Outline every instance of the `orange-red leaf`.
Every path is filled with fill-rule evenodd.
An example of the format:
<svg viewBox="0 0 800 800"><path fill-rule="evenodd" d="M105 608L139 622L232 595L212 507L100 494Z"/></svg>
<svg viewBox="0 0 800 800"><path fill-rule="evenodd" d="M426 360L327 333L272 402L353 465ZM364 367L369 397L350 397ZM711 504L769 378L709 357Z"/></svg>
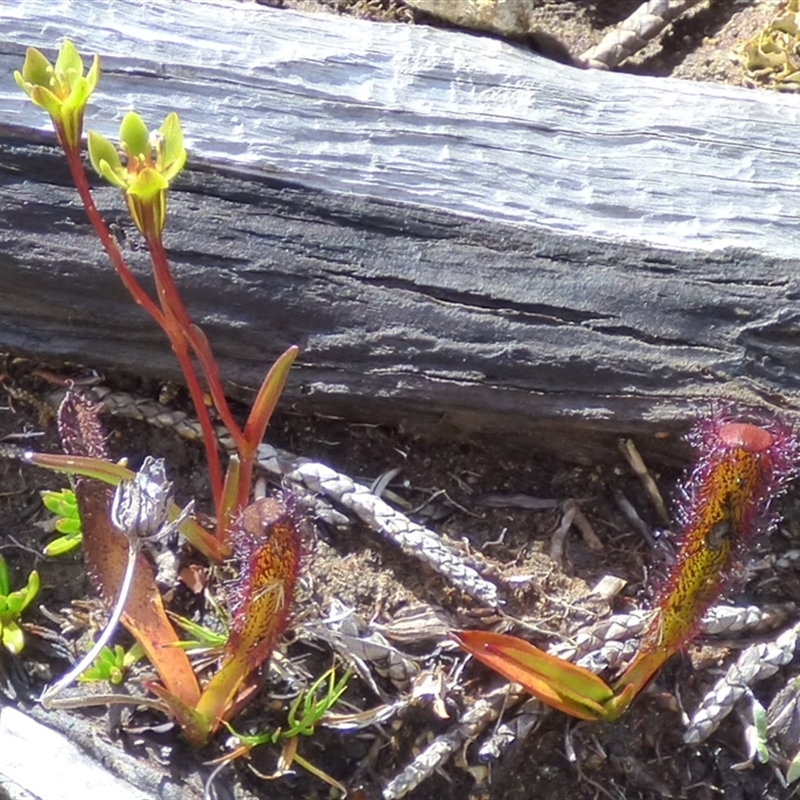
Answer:
<svg viewBox="0 0 800 800"><path fill-rule="evenodd" d="M240 575L226 588L233 620L229 641L226 646L226 657L220 669L204 690L197 707L198 712L211 721L211 731L215 730L232 708L237 694L243 687L249 675L269 657L276 642L286 625L292 602L299 568L303 522L302 515L296 510L293 499L288 495L283 498L264 498L256 501L245 510L231 532L230 541L233 562Z"/></svg>
<svg viewBox="0 0 800 800"><path fill-rule="evenodd" d="M516 637L488 632L474 631L459 631L453 634L460 646L482 662L509 680L521 684L525 689L544 703L571 716L586 720L604 719L608 714L605 704L614 699L613 691L602 679L587 670L552 656L527 642Z"/></svg>
<svg viewBox="0 0 800 800"><path fill-rule="evenodd" d="M190 707L196 703L200 693L196 677L185 652L173 646L179 640L166 615L152 566L143 555L138 555L135 574L121 621L142 647L169 691ZM75 483L75 491L83 529L83 548L89 575L109 606L114 604L119 594L127 564L129 547L126 537L112 526L108 513L112 490L102 482L80 477ZM106 458L105 440L97 414L97 408L76 395L68 393L59 410L59 427L63 445L70 455L100 459Z"/></svg>

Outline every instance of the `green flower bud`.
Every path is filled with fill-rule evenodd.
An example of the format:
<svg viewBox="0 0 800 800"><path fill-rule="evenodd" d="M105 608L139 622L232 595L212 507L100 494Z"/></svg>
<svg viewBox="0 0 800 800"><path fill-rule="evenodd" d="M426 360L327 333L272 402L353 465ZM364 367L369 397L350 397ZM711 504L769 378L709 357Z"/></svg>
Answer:
<svg viewBox="0 0 800 800"><path fill-rule="evenodd" d="M28 48L22 71L15 71L14 76L16 83L30 98L32 102L47 111L62 144L67 149L76 149L80 146L85 108L91 94L96 87L99 76L99 59L96 55L88 73L85 77L83 61L71 41L66 41L59 52L55 66L51 65L45 56L34 48Z"/></svg>
<svg viewBox="0 0 800 800"><path fill-rule="evenodd" d="M164 226L166 215L166 192L172 179L178 175L186 161L186 152L178 116L174 112L169 114L159 130L150 132L140 117L131 111L124 118L120 126L120 149L125 161L124 165L119 153L109 141L99 134L90 131L88 140L90 160L97 173L111 184L124 191L131 216L138 229L147 236L159 238Z"/></svg>

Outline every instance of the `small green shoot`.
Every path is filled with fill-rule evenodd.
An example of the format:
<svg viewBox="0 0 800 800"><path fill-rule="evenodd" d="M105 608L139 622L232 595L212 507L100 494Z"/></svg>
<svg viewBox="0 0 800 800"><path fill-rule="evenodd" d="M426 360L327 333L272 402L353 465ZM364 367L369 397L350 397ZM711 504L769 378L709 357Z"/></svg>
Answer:
<svg viewBox="0 0 800 800"><path fill-rule="evenodd" d="M345 691L352 673L348 670L337 683L334 667L327 671L304 692L299 695L291 705L287 718L288 726L286 730L279 728L273 731L251 735L238 734L227 722L222 722L238 743L233 752L212 763L229 763L242 756L247 756L253 748L266 744L282 744L282 749L278 770L269 779L285 774L294 762L329 785L346 795L344 787L337 781L299 755L297 751L297 739L300 735L311 736L326 713L332 709ZM326 683L325 695L318 699L317 695Z"/></svg>
<svg viewBox="0 0 800 800"><path fill-rule="evenodd" d="M287 740L300 735L309 736L313 734L316 727L325 714L336 704L344 692L352 673L348 670L337 683L335 679L335 668L327 671L304 692L300 693L290 707L287 718L288 726L285 730L278 728L274 731L247 736L237 733L228 723L224 723L230 733L238 739L248 750L263 744L277 744L281 739ZM327 692L318 700L317 696L324 683L327 683Z"/></svg>
<svg viewBox="0 0 800 800"><path fill-rule="evenodd" d="M77 152L80 146L84 113L89 97L96 87L99 76L99 59L96 55L88 72L84 76L84 64L73 44L67 40L62 46L54 65L49 62L43 54L34 48L28 48L22 70L14 72L15 81L34 103L44 109L50 116L61 143L66 151Z"/></svg>
<svg viewBox="0 0 800 800"><path fill-rule="evenodd" d="M63 489L59 491L44 491L40 492L44 506L58 518L54 529L62 535L46 545L43 552L46 557L56 557L70 552L81 544L83 535L80 516L75 495L73 489Z"/></svg>
<svg viewBox="0 0 800 800"><path fill-rule="evenodd" d="M88 133L88 147L91 163L97 173L107 181L124 192L129 211L136 226L143 235L159 239L166 221L166 193L172 180L179 174L186 162L186 154L178 114L170 112L159 130L150 132L139 115L130 111L121 121L119 140L126 163L122 163L117 148L103 136L93 131Z"/></svg>
<svg viewBox="0 0 800 800"><path fill-rule="evenodd" d="M37 571L33 570L29 575L26 586L22 589L11 592L9 571L5 558L0 555L0 643L13 655L18 655L24 647L24 633L18 621L21 614L37 595L40 587L40 579Z"/></svg>
<svg viewBox="0 0 800 800"><path fill-rule="evenodd" d="M352 673L348 669L337 683L335 679L335 669L332 668L325 673L305 692L300 694L291 707L288 714L288 730L281 732L279 728L278 733L283 739L289 739L299 735L312 736L317 725L328 711L336 704L345 691ZM317 699L317 694L326 682L327 689L322 699Z"/></svg>
<svg viewBox="0 0 800 800"><path fill-rule="evenodd" d="M136 642L127 653L120 645L115 645L113 649L109 647L103 648L92 666L85 671L78 679L79 682L93 682L106 680L114 686L120 685L123 681L127 670L135 663L144 657L144 651Z"/></svg>
<svg viewBox="0 0 800 800"><path fill-rule="evenodd" d="M186 640L176 642L174 646L195 653L224 648L230 634L226 631L222 632L214 631L207 627L174 613L168 612L168 615L176 625L184 631L190 638Z"/></svg>
<svg viewBox="0 0 800 800"><path fill-rule="evenodd" d="M758 763L765 764L769 762L770 756L767 741L767 733L768 723L766 710L763 705L754 698L753 703L753 742L756 754L756 759Z"/></svg>

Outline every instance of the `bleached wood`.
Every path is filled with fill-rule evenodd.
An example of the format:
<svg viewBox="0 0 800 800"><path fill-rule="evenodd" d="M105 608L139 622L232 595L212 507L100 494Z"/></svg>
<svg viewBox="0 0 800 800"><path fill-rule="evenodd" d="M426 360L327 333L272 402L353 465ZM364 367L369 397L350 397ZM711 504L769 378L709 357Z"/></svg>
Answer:
<svg viewBox="0 0 800 800"><path fill-rule="evenodd" d="M86 125L112 136L121 114L133 107L153 123L175 108L182 117L193 164L173 193L168 241L190 307L222 354L223 372L232 382L252 387L283 345L296 341L305 348L288 397L322 411L467 429L607 434L678 424L707 396L794 404L800 377L794 343L797 315L798 177L792 132L798 124L800 98L717 86L571 69L493 39L449 31L273 10L245 3L107 0L10 0L0 11L0 75L20 66L25 44L46 49L68 36L86 53L101 52L105 72ZM0 81L0 179L0 345L165 373L173 364L162 340L118 288L74 203L56 155L34 143L48 124L8 80ZM98 191L100 206L122 219L114 192Z"/></svg>
<svg viewBox="0 0 800 800"><path fill-rule="evenodd" d="M74 800L78 795L84 800L154 800L153 795L144 793L125 781L112 775L83 752L65 736L43 725L10 706L0 707L0 746L3 755L0 761L0 786L28 800Z"/></svg>

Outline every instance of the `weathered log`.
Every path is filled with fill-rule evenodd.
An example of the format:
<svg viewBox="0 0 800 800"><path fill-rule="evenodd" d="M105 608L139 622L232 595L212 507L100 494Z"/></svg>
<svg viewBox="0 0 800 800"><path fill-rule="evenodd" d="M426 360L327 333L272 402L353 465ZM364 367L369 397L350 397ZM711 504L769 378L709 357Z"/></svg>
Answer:
<svg viewBox="0 0 800 800"><path fill-rule="evenodd" d="M11 1L0 19L0 75L21 67L25 44L48 52L66 35L86 54L100 52L104 71L86 125L114 137L120 116L132 106L154 125L172 108L180 112L190 149L190 166L172 191L166 243L188 306L210 338L232 389L257 386L270 361L290 342L303 347L286 396L300 408L450 431L532 434L546 446L572 438L608 443L616 433L677 428L711 397L797 408L800 368L796 339L799 295L796 157L790 134L799 119L797 98L719 86L572 69L497 40L451 31L273 10L250 5L181 0L143 5L130 0L74 0L54 6L44 0ZM0 347L102 365L111 364L165 377L177 372L163 336L125 294L91 233L41 113L6 79L0 85ZM107 218L128 232L124 249L142 275L147 267L116 191L97 186L96 201Z"/></svg>
<svg viewBox="0 0 800 800"><path fill-rule="evenodd" d="M157 798L190 798L192 793L172 791L156 794L160 787L156 781L142 781L142 774L147 775L147 768L139 768L136 776L139 780L139 788L107 771L86 754L75 742L88 739L74 734L82 728L80 720L72 725L69 738L32 718L16 708L0 704L0 744L3 754L0 770L0 784L3 797L12 800L71 800L77 796L90 800L106 800L113 797L119 800L153 800ZM63 712L47 719L52 724L53 718L65 724ZM35 715L47 718L47 713L37 709ZM167 789L174 789L160 776ZM134 765L134 759L127 759Z"/></svg>

